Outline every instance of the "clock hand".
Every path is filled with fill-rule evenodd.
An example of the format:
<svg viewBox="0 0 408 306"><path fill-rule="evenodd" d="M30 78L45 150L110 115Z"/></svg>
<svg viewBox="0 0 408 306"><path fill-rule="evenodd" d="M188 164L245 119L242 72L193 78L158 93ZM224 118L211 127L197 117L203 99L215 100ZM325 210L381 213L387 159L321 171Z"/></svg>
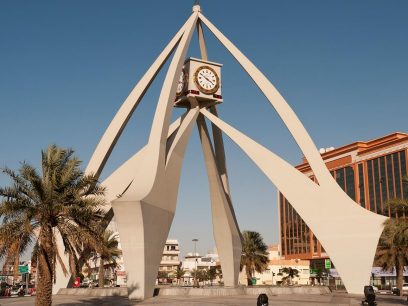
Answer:
<svg viewBox="0 0 408 306"><path fill-rule="evenodd" d="M215 84L209 80L206 76L202 75L205 79L213 85Z"/></svg>

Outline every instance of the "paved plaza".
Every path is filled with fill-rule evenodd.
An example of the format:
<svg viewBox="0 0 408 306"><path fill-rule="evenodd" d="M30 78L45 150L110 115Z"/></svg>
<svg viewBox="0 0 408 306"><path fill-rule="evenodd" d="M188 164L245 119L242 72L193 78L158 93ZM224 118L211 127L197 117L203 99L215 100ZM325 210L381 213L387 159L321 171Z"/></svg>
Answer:
<svg viewBox="0 0 408 306"><path fill-rule="evenodd" d="M167 296L150 298L142 302L129 301L126 297L92 297L65 295L58 295L53 297L53 305L64 306L84 305L85 306L95 305L118 306L128 306L135 305L139 306L150 305L175 306L219 306L223 305L232 306L255 306L257 297L252 295L239 296L211 297L196 297ZM285 306L294 305L313 306L336 305L340 306L353 305L361 305L361 299L343 294L315 295L300 295L293 295L269 296L269 305L278 305ZM10 305L17 306L33 306L35 303L35 297L24 297L22 298L8 298L0 299L0 306ZM406 297L403 298L389 295L379 295L377 298L377 306L400 305L408 305L406 301Z"/></svg>

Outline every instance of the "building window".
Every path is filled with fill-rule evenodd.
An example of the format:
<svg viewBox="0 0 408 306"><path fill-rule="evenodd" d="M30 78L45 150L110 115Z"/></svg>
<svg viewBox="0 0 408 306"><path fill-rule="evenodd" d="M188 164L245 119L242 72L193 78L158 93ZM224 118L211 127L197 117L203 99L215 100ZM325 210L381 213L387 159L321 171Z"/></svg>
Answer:
<svg viewBox="0 0 408 306"><path fill-rule="evenodd" d="M387 201L387 179L387 174L385 168L385 157L382 157L378 160L380 160L380 178L379 178L381 190L381 194L382 210L382 214L387 214L385 205Z"/></svg>
<svg viewBox="0 0 408 306"><path fill-rule="evenodd" d="M386 158L387 172L388 190L388 197L390 198L394 198L394 187L393 174L393 170L392 159L391 155L387 155Z"/></svg>
<svg viewBox="0 0 408 306"><path fill-rule="evenodd" d="M349 196L351 198L355 201L356 200L355 189L354 170L351 166L349 166L345 168L346 176L346 192Z"/></svg>
<svg viewBox="0 0 408 306"><path fill-rule="evenodd" d="M402 173L402 177L406 177L407 175L406 155L405 151L401 151L400 154L401 167ZM408 198L408 183L404 183L406 184L403 184L403 192L402 197L404 198Z"/></svg>
<svg viewBox="0 0 408 306"><path fill-rule="evenodd" d="M380 179L378 162L378 158L371 161L373 162L374 174L375 195L376 207L376 213L381 214L382 212L381 207L381 203L380 184Z"/></svg>
<svg viewBox="0 0 408 306"><path fill-rule="evenodd" d="M394 195L398 198L400 198L402 197L401 192L401 179L400 170L399 159L399 155L398 153L394 153L393 156L394 174L395 188L396 194Z"/></svg>
<svg viewBox="0 0 408 306"><path fill-rule="evenodd" d="M344 190L345 190L345 183L344 168L338 170L337 169L335 173L336 181L340 187Z"/></svg>
<svg viewBox="0 0 408 306"><path fill-rule="evenodd" d="M364 179L363 164L359 164L358 167L359 183L359 187L360 203L361 207L365 208L365 196Z"/></svg>
<svg viewBox="0 0 408 306"><path fill-rule="evenodd" d="M313 252L316 253L317 253L317 239L315 235L313 233Z"/></svg>
<svg viewBox="0 0 408 306"><path fill-rule="evenodd" d="M371 160L367 161L368 176L369 188L369 195L370 207L370 211L375 212L375 201L374 186L373 181L374 177L373 172L372 160Z"/></svg>

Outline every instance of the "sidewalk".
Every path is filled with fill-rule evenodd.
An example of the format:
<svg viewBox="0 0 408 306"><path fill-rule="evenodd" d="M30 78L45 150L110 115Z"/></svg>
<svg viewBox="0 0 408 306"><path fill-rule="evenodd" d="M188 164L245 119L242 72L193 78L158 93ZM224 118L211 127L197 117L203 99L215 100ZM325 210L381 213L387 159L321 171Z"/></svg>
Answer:
<svg viewBox="0 0 408 306"><path fill-rule="evenodd" d="M100 297L82 296L58 295L53 297L53 305L64 306L69 306L80 305L85 306L98 305L109 306L113 305L118 306L139 306L152 305L175 306L255 306L257 297L248 295L242 296L208 297L197 297L161 296L148 299L142 302L129 301L126 297ZM327 306L331 305L346 306L354 306L361 305L361 299L343 294L313 295L300 295L293 295L269 296L269 305L290 306L298 305L307 306ZM381 295L376 298L378 306L385 306L408 305L406 301L406 297L399 297L388 295ZM34 306L35 301L35 297L23 297L21 298L6 298L0 299L0 306L10 305L15 306Z"/></svg>

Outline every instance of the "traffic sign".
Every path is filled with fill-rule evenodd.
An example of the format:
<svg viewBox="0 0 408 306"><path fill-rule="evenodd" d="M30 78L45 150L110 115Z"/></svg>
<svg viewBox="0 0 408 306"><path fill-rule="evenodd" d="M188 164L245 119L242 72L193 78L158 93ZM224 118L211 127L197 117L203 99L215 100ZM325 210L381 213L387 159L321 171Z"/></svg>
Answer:
<svg viewBox="0 0 408 306"><path fill-rule="evenodd" d="M331 269L332 265L331 267L331 260L329 259L325 259L325 268L327 269Z"/></svg>
<svg viewBox="0 0 408 306"><path fill-rule="evenodd" d="M19 273L23 274L28 273L29 267L25 265L19 265Z"/></svg>

